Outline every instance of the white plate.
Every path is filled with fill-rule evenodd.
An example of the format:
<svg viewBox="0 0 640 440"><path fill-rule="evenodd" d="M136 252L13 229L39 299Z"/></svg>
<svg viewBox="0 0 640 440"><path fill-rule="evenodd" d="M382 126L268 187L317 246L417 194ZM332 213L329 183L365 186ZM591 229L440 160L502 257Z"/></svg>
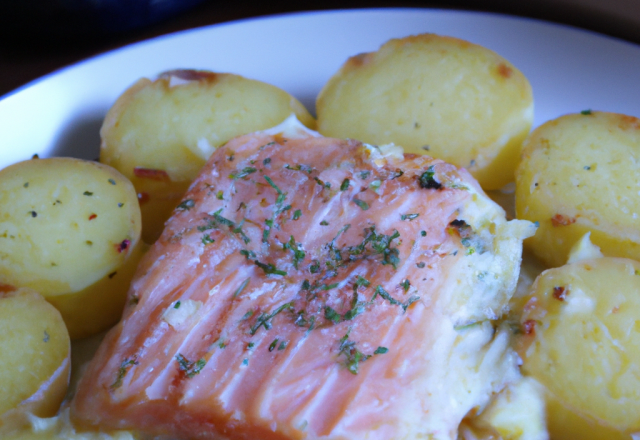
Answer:
<svg viewBox="0 0 640 440"><path fill-rule="evenodd" d="M92 159L98 156L98 130L103 116L119 94L140 76L150 76L172 68L195 68L234 73L271 83L288 91L298 98L312 111L316 94L347 57L362 52L376 50L386 39L418 33L430 32L458 37L488 47L508 59L528 77L533 87L536 109L534 126L565 113L594 109L640 116L640 88L637 81L640 70L640 47L590 32L533 20L484 13L417 9L376 9L303 13L248 20L197 29L169 35L125 47L68 67L34 82L0 100L0 167L33 156L66 155Z"/></svg>

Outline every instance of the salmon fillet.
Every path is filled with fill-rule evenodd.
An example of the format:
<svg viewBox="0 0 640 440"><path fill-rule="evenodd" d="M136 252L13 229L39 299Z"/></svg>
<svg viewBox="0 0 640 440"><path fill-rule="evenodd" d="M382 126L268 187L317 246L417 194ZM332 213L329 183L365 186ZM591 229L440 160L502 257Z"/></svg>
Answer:
<svg viewBox="0 0 640 440"><path fill-rule="evenodd" d="M509 334L495 325L516 285L523 238L533 233L529 222L505 221L504 212L488 198L466 171L426 156L403 155L398 147L378 148L355 141L317 137L310 134L289 136L277 130L235 138L213 154L138 269L121 322L108 334L81 381L70 411L75 424L102 429L127 429L179 439L455 439L461 419L481 407L517 373L517 358L508 347Z"/></svg>

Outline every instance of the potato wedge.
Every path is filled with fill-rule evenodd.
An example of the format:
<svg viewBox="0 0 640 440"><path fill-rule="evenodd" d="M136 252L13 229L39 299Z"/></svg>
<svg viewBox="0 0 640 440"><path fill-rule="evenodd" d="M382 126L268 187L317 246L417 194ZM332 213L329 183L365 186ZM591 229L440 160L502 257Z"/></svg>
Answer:
<svg viewBox="0 0 640 440"><path fill-rule="evenodd" d="M0 436L27 423L27 414L34 414L41 417L49 417L56 414L67 390L70 374L70 338L60 313L39 294L27 289L19 289L12 292L0 294Z"/></svg>
<svg viewBox="0 0 640 440"><path fill-rule="evenodd" d="M640 431L640 297L640 262L621 258L604 257L583 260L543 272L535 281L521 319L522 334L519 338L519 353L523 360L522 372L537 380L545 389L547 405L547 416L551 438L596 440L605 439L631 439L630 434Z"/></svg>
<svg viewBox="0 0 640 440"><path fill-rule="evenodd" d="M3 209L0 219L0 283L37 290L59 309L67 325L72 338L84 337L107 328L115 323L121 315L130 281L138 261L142 254L140 210L134 188L128 180L113 168L94 162L65 158L29 160L15 164L0 171L0 205Z"/></svg>
<svg viewBox="0 0 640 440"><path fill-rule="evenodd" d="M190 183L213 151L233 137L276 126L293 113L306 127L315 128L315 120L298 100L275 86L236 75L192 70L177 70L164 73L154 81L145 78L138 81L121 95L108 113L101 130L101 146L100 161L114 167L131 180L140 196L143 222L143 239L148 242L156 241L164 226L164 222L178 203Z"/></svg>
<svg viewBox="0 0 640 440"><path fill-rule="evenodd" d="M600 247L604 255L640 259L640 179L637 165L640 160L640 120L634 117L612 113L586 111L582 113L566 115L548 122L537 128L525 142L522 159L516 173L516 217L538 222L540 226L535 236L525 241L525 245L548 266L557 267L564 264L574 243L587 232L591 232L591 241Z"/></svg>
<svg viewBox="0 0 640 440"><path fill-rule="evenodd" d="M486 48L458 39L430 34L420 35L390 40L377 51L351 57L324 86L317 99L318 130L326 136L355 138L373 144L394 143L403 146L408 153L427 154L468 169L484 189L498 189L513 180L522 142L529 132L533 118L533 100L531 86L523 74L508 61Z"/></svg>

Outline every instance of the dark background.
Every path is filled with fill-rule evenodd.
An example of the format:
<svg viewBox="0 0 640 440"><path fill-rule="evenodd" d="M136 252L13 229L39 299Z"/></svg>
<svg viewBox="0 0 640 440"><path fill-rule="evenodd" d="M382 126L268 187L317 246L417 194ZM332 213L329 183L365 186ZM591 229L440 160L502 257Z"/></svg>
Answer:
<svg viewBox="0 0 640 440"><path fill-rule="evenodd" d="M321 2L263 1L258 3L241 0L224 1L216 0L179 0L179 6L171 10L173 0L155 0L155 11L140 4L148 0L1 0L0 5L0 96L52 71L94 55L134 42L177 31L240 19L301 11L390 7L417 7L485 11L535 18L584 28L636 43L640 43L640 0L490 0L478 1L460 0L438 1L344 1L326 0ZM92 4L92 9L79 3ZM102 2L102 8L94 6Z"/></svg>

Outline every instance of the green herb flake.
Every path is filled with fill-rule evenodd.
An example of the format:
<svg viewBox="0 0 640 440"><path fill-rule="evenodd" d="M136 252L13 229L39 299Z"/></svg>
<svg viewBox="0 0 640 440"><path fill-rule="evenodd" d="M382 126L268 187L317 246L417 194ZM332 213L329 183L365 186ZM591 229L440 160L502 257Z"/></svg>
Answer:
<svg viewBox="0 0 640 440"><path fill-rule="evenodd" d="M136 355L130 358L126 358L121 362L116 379L110 387L113 389L119 388L122 384L123 379L131 367L138 364Z"/></svg>
<svg viewBox="0 0 640 440"><path fill-rule="evenodd" d="M229 178L234 180L244 178L257 171L257 169L252 167L244 167L239 173L235 174L231 174L230 173Z"/></svg>
<svg viewBox="0 0 640 440"><path fill-rule="evenodd" d="M175 309L179 309L181 304L181 302L180 301L176 301L176 302L173 307Z"/></svg>
<svg viewBox="0 0 640 440"><path fill-rule="evenodd" d="M409 280L408 279L404 279L400 284L404 291L406 293L409 289L411 285Z"/></svg>
<svg viewBox="0 0 640 440"><path fill-rule="evenodd" d="M314 177L314 180L322 187L326 189L330 189L331 188L331 184L329 182L325 182L321 180L317 177Z"/></svg>
<svg viewBox="0 0 640 440"><path fill-rule="evenodd" d="M402 221L407 220L409 220L410 221L418 217L420 215L416 213L413 214L403 214L400 216Z"/></svg>
<svg viewBox="0 0 640 440"><path fill-rule="evenodd" d="M322 226L326 226L330 224L325 220L322 220L319 224Z"/></svg>
<svg viewBox="0 0 640 440"><path fill-rule="evenodd" d="M324 311L324 315L325 319L334 323L335 324L340 323L343 317L332 308L328 306L325 306Z"/></svg>
<svg viewBox="0 0 640 440"><path fill-rule="evenodd" d="M369 186L372 190L377 192L381 185L381 180L377 179L373 181L372 181Z"/></svg>
<svg viewBox="0 0 640 440"><path fill-rule="evenodd" d="M270 263L266 264L261 262L257 260L254 260L254 263L263 270L266 275L277 275L286 276L287 272L286 271L278 270L274 265Z"/></svg>
<svg viewBox="0 0 640 440"><path fill-rule="evenodd" d="M109 180L108 178L108 182L113 185L116 185L116 181L114 179L110 178Z"/></svg>
<svg viewBox="0 0 640 440"><path fill-rule="evenodd" d="M245 313L241 319L241 321L245 321L250 318L254 314L254 310L250 309ZM253 343L249 343L251 344L252 347L253 345Z"/></svg>
<svg viewBox="0 0 640 440"><path fill-rule="evenodd" d="M430 166L419 178L419 184L421 188L428 189L440 189L442 186L435 178L434 166Z"/></svg>
<svg viewBox="0 0 640 440"><path fill-rule="evenodd" d="M299 219L300 218L302 214L301 209L300 211L299 209L294 211L293 218L294 221Z"/></svg>
<svg viewBox="0 0 640 440"><path fill-rule="evenodd" d="M281 341L278 347L278 351L280 351L285 350L288 344L288 341Z"/></svg>
<svg viewBox="0 0 640 440"><path fill-rule="evenodd" d="M280 339L276 338L271 343L268 348L268 351L271 352L275 350L278 344L279 340Z"/></svg>
<svg viewBox="0 0 640 440"><path fill-rule="evenodd" d="M263 165L265 165L265 166L271 163L271 158L267 158L263 160Z"/></svg>
<svg viewBox="0 0 640 440"><path fill-rule="evenodd" d="M204 234L202 237L202 242L206 247L206 245L214 243L215 241L211 236L210 234Z"/></svg>
<svg viewBox="0 0 640 440"><path fill-rule="evenodd" d="M312 265L309 266L309 271L313 274L318 273L320 270L320 264L318 261L314 261Z"/></svg>
<svg viewBox="0 0 640 440"><path fill-rule="evenodd" d="M117 204L119 208L123 207L124 205L124 203L119 203Z"/></svg>
<svg viewBox="0 0 640 440"><path fill-rule="evenodd" d="M376 355L380 354L384 354L388 352L388 348L380 346L374 351L375 356Z"/></svg>
<svg viewBox="0 0 640 440"><path fill-rule="evenodd" d="M379 285L378 285L372 298L372 302L377 296L379 296L388 301L392 305L397 305L402 307L403 311L407 312L406 311L408 307L416 301L420 299L419 297L413 296L403 303L394 298L384 289Z"/></svg>
<svg viewBox="0 0 640 440"><path fill-rule="evenodd" d="M44 332L43 342L47 343L48 341L49 343L50 337L50 336L46 330Z"/></svg>
<svg viewBox="0 0 640 440"><path fill-rule="evenodd" d="M347 178L345 178L342 183L340 187L340 190L343 191L347 190L349 188L350 184L350 180Z"/></svg>
<svg viewBox="0 0 640 440"><path fill-rule="evenodd" d="M206 361L202 358L195 362L190 361L181 354L176 354L175 358L179 365L179 369L184 372L187 378L192 378L202 370L206 364Z"/></svg>
<svg viewBox="0 0 640 440"><path fill-rule="evenodd" d="M592 110L590 109L585 109L587 110L583 110L579 113L582 115L592 115Z"/></svg>
<svg viewBox="0 0 640 440"><path fill-rule="evenodd" d="M360 172L360 178L364 180L368 178L369 177L371 172L367 170L365 171Z"/></svg>
<svg viewBox="0 0 640 440"><path fill-rule="evenodd" d="M339 340L339 349L338 358L343 357L341 364L347 368L349 372L355 375L358 374L360 363L365 361L371 357L371 355L367 355L358 350L356 346L356 342L349 339L349 335L351 330L350 328L345 335Z"/></svg>
<svg viewBox="0 0 640 440"><path fill-rule="evenodd" d="M186 211L184 210L189 210L196 206L194 200L190 199L186 199L179 204L176 209Z"/></svg>
<svg viewBox="0 0 640 440"><path fill-rule="evenodd" d="M236 298L246 287L249 283L250 282L250 278L247 278L247 279L243 281L233 295L232 298Z"/></svg>
<svg viewBox="0 0 640 440"><path fill-rule="evenodd" d="M93 192L87 191L86 190L83 194L83 195L88 196L92 196L93 194Z"/></svg>
<svg viewBox="0 0 640 440"><path fill-rule="evenodd" d="M276 316L284 310L292 309L293 305L292 301L283 304L270 313L262 313L258 318L256 322L250 329L250 335L255 335L259 328L263 326L266 330L270 330L273 327L271 322L275 316Z"/></svg>
<svg viewBox="0 0 640 440"><path fill-rule="evenodd" d="M248 366L249 362L249 361L246 357L244 360L243 358L242 365L244 366Z"/></svg>
<svg viewBox="0 0 640 440"><path fill-rule="evenodd" d="M255 343L253 342L249 342L247 345L247 349L252 349L255 345Z"/></svg>
<svg viewBox="0 0 640 440"><path fill-rule="evenodd" d="M355 204L363 210L365 210L365 211L369 209L369 205L367 202L357 199L354 198L353 201Z"/></svg>
<svg viewBox="0 0 640 440"><path fill-rule="evenodd" d="M216 198L219 200L223 200L223 191L221 190L219 190L216 195Z"/></svg>
<svg viewBox="0 0 640 440"><path fill-rule="evenodd" d="M355 286L358 287L362 286L366 287L370 286L370 281L358 275L356 278L356 281Z"/></svg>
<svg viewBox="0 0 640 440"><path fill-rule="evenodd" d="M29 182L25 182L23 186L24 188L28 188L29 186Z"/></svg>
<svg viewBox="0 0 640 440"><path fill-rule="evenodd" d="M252 251L244 249L243 249L239 251L241 255L246 256L244 257L248 259L251 258L253 259L256 258L256 254Z"/></svg>
<svg viewBox="0 0 640 440"><path fill-rule="evenodd" d="M592 169L591 168L590 166L584 166L583 169L588 171Z"/></svg>
<svg viewBox="0 0 640 440"><path fill-rule="evenodd" d="M283 244L283 250L291 250L293 253L293 264L296 270L300 262L303 261L306 255L305 251L302 248L301 244L296 242L293 236L290 236L290 241Z"/></svg>

